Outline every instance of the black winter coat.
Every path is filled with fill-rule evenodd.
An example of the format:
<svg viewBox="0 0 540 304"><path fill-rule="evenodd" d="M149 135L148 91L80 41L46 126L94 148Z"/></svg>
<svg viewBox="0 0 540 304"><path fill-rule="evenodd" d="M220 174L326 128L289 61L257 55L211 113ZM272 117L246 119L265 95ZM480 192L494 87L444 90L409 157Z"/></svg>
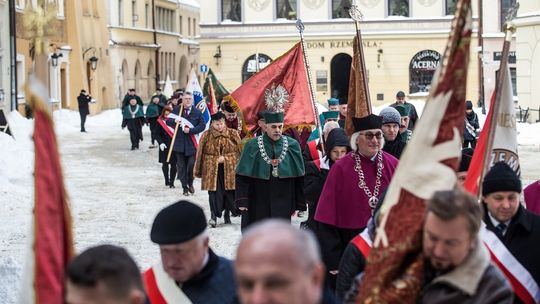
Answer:
<svg viewBox="0 0 540 304"><path fill-rule="evenodd" d="M465 117L466 121L475 129L472 133L467 127L467 123L465 121L464 136L464 140L471 141L475 140L476 138L476 131L480 128L477 114L473 111L469 114L466 114Z"/></svg>
<svg viewBox="0 0 540 304"><path fill-rule="evenodd" d="M404 135L398 132L398 134L395 139L394 141L386 141L382 150L390 154L398 159L400 159L400 157L407 143L402 140L402 138L400 138Z"/></svg>
<svg viewBox="0 0 540 304"><path fill-rule="evenodd" d="M179 126L173 147L173 151L182 153L186 156L196 155L196 148L192 140L191 135L195 135L200 133L205 130L206 124L203 117L201 112L194 106L192 106L189 114L187 118L186 118L193 126L187 134L182 131ZM176 122L172 119L168 118L166 124L174 128L176 126ZM180 110L180 106L176 106L171 113L178 115Z"/></svg>
<svg viewBox="0 0 540 304"><path fill-rule="evenodd" d="M81 115L88 115L89 113L89 104L91 101L91 96L83 94L80 94L77 98L79 111Z"/></svg>
<svg viewBox="0 0 540 304"><path fill-rule="evenodd" d="M504 236L497 235L512 254L529 272L538 285L540 285L540 216L539 216L528 211L521 205L511 221ZM488 230L495 232L495 228L488 215L487 207L484 202L485 213L484 220ZM514 303L522 303L516 296Z"/></svg>

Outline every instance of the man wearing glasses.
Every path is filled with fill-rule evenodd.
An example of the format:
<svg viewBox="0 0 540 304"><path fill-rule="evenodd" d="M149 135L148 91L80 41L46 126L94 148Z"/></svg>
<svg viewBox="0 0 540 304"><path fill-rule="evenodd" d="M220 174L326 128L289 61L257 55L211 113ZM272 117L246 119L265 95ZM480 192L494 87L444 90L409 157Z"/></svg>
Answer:
<svg viewBox="0 0 540 304"><path fill-rule="evenodd" d="M329 173L321 194L315 216L315 220L320 223L315 231L321 245L321 249L324 261L331 277L336 275L340 259L346 246L351 239L365 228L367 223L379 201L380 196L387 188L399 161L387 152L381 151L384 143L382 128L382 117L372 114L362 118L352 118L355 132L351 137L351 146L353 151L349 153L333 165Z"/></svg>

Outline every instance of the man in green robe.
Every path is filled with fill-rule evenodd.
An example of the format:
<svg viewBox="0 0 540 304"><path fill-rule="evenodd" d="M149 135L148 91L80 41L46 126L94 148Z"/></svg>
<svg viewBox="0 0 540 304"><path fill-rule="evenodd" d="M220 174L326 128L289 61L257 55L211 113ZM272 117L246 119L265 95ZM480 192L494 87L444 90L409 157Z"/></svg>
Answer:
<svg viewBox="0 0 540 304"><path fill-rule="evenodd" d="M277 112L265 112L264 116L266 127L266 133L248 141L245 145L236 169L236 205L242 212L242 229L255 222L268 218L282 218L289 221L295 210L305 211L306 207L303 190L304 165L300 145L296 140L282 135L283 127L283 113Z"/></svg>

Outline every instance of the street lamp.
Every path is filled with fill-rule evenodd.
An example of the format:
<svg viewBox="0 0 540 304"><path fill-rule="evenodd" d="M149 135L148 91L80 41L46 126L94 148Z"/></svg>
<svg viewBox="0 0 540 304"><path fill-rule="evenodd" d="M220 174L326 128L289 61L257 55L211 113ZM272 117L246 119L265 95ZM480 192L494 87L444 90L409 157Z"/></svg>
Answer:
<svg viewBox="0 0 540 304"><path fill-rule="evenodd" d="M95 71L97 68L98 58L94 56L93 56L90 58L89 59L91 66L92 71Z"/></svg>
<svg viewBox="0 0 540 304"><path fill-rule="evenodd" d="M51 63L53 67L57 67L58 65L58 58L63 57L63 54L62 53L58 54L57 53L53 53L51 56Z"/></svg>
<svg viewBox="0 0 540 304"><path fill-rule="evenodd" d="M218 45L216 50L216 54L212 57L214 57L216 66L219 65L219 62L222 56L221 55L221 49L220 45Z"/></svg>

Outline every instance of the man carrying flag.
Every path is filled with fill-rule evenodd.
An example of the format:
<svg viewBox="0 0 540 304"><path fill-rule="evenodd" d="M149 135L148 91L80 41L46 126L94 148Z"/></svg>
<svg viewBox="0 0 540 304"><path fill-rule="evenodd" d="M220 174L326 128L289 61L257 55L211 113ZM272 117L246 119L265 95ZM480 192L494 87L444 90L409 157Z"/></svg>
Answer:
<svg viewBox="0 0 540 304"><path fill-rule="evenodd" d="M183 191L183 195L188 196L195 193L193 185L193 171L197 146L197 142L193 140L192 136L200 133L205 130L206 124L203 115L195 105L193 105L194 97L190 91L185 91L182 97L182 104L174 107L172 113L167 120L167 125L174 127L179 124L175 138L173 135L174 142L171 143L173 151L176 155L177 167L178 176L181 182Z"/></svg>
<svg viewBox="0 0 540 304"><path fill-rule="evenodd" d="M513 7L508 15L505 25L505 39L502 51L500 71L497 81L496 90L491 98L490 109L483 128L464 183L464 188L474 195L481 197L484 202L487 213L485 220L486 227L483 231L482 237L491 254L493 262L501 269L512 285L516 297L516 303L540 303L540 284L538 274L539 269L537 263L531 261L532 256L536 261L538 253L534 251L532 243L537 233L535 217L516 203L521 192L520 169L518 154L517 132L510 73L507 59L512 35L516 28L511 22L517 11L517 7ZM482 183L483 174L492 166ZM501 162L507 163L505 167Z"/></svg>

